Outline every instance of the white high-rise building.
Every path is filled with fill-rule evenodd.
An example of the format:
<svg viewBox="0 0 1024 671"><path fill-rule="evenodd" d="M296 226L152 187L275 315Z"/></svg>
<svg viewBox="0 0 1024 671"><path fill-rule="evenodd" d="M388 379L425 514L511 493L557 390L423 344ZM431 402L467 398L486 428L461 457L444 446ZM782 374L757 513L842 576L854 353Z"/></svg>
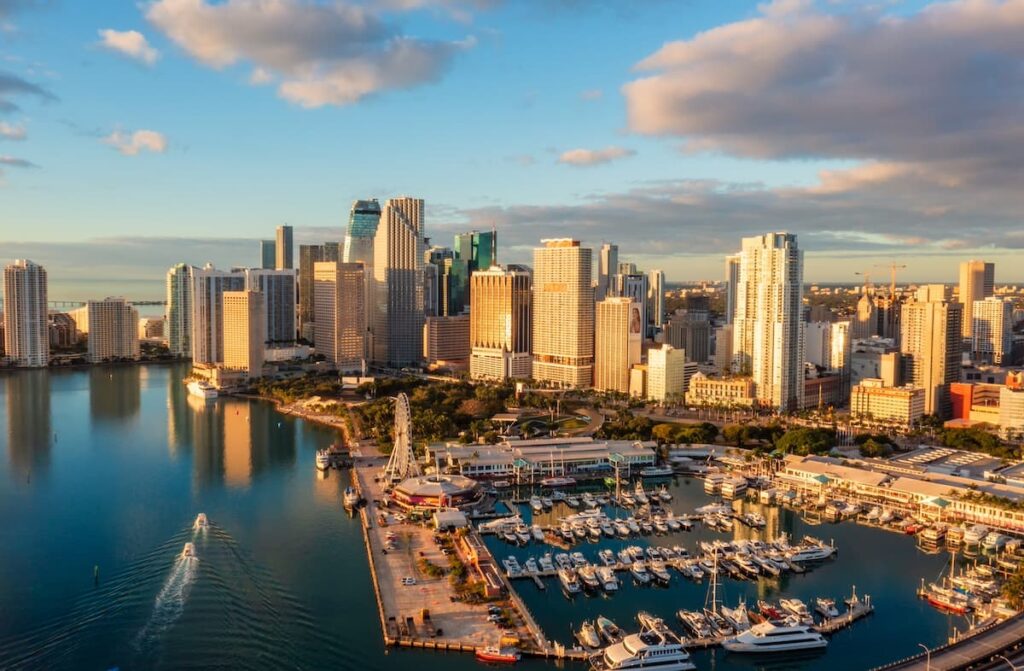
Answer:
<svg viewBox="0 0 1024 671"><path fill-rule="evenodd" d="M690 380L698 370L698 365L693 362L687 362L684 351L664 343L660 348L652 348L648 350L647 379L647 398L662 403L673 400L682 402Z"/></svg>
<svg viewBox="0 0 1024 671"><path fill-rule="evenodd" d="M596 301L603 301L609 294L613 277L618 271L618 245L610 243L603 243L599 253L598 266L598 281L595 295Z"/></svg>
<svg viewBox="0 0 1024 671"><path fill-rule="evenodd" d="M4 307L5 355L17 365L27 367L46 367L49 361L49 349L47 291L47 273L43 267L27 259L19 259L4 268Z"/></svg>
<svg viewBox="0 0 1024 671"><path fill-rule="evenodd" d="M88 360L93 363L123 359L137 359L139 355L138 325L139 317L138 310L121 297L109 297L103 300L89 300L86 306L89 329L88 336Z"/></svg>
<svg viewBox="0 0 1024 671"><path fill-rule="evenodd" d="M417 363L422 360L423 352L424 302L423 269L426 246L424 238L424 200L415 198L399 197L386 201L374 239L373 285L374 303L373 328L373 360L379 363L400 366Z"/></svg>
<svg viewBox="0 0 1024 671"><path fill-rule="evenodd" d="M629 392L630 384L630 371L634 365L640 363L644 326L639 303L628 297L610 297L596 304L594 340L594 388L601 391Z"/></svg>
<svg viewBox="0 0 1024 671"><path fill-rule="evenodd" d="M341 372L361 372L364 363L365 313L363 307L365 277L363 265L359 263L316 262L314 266L314 341L317 353L321 354Z"/></svg>
<svg viewBox="0 0 1024 671"><path fill-rule="evenodd" d="M649 288L648 307L649 323L659 329L663 327L665 323L665 275L662 270L654 269L649 272Z"/></svg>
<svg viewBox="0 0 1024 671"><path fill-rule="evenodd" d="M265 295L257 291L242 290L238 291L224 291L222 297L224 342L223 349L223 369L243 372L248 378L258 378L262 376L265 349L267 321L265 313Z"/></svg>
<svg viewBox="0 0 1024 671"><path fill-rule="evenodd" d="M233 271L229 272L217 270L210 263L202 268L192 268L191 275L192 282L191 303L191 341L193 362L197 364L214 364L223 362L223 292L228 291L243 291L245 287L245 273Z"/></svg>
<svg viewBox="0 0 1024 671"><path fill-rule="evenodd" d="M579 241L570 239L542 240L543 247L534 248L532 366L534 379L576 388L589 387L593 380L594 354L594 288L591 283L592 271L592 249L581 247Z"/></svg>
<svg viewBox="0 0 1024 671"><path fill-rule="evenodd" d="M970 260L961 263L959 269L959 301L963 306L962 335L964 339L970 339L972 335L973 323L973 304L994 295L994 263L977 260Z"/></svg>
<svg viewBox="0 0 1024 671"><path fill-rule="evenodd" d="M743 239L739 262L733 349L735 372L752 376L758 400L780 412L796 410L803 407L804 385L804 334L802 318L803 273L803 253L798 249L796 235L778 232Z"/></svg>
<svg viewBox="0 0 1024 671"><path fill-rule="evenodd" d="M947 300L944 285L926 285L919 288L914 300L903 304L901 315L901 359L903 367L903 381L925 389L925 413L947 418L951 413L950 384L960 380L962 364L962 333L961 322L963 311L960 303Z"/></svg>
<svg viewBox="0 0 1024 671"><path fill-rule="evenodd" d="M992 296L982 300L975 301L972 306L973 320L971 356L973 361L999 365L1004 365L1010 363L1012 343L1013 305L1011 301Z"/></svg>
<svg viewBox="0 0 1024 671"><path fill-rule="evenodd" d="M726 256L726 271L725 275L726 285L726 324L732 324L735 318L739 277L740 254Z"/></svg>
<svg viewBox="0 0 1024 671"><path fill-rule="evenodd" d="M180 263L169 269L166 279L165 333L167 337L169 350L172 355L182 357L192 357L191 337L192 333L192 266Z"/></svg>
<svg viewBox="0 0 1024 671"><path fill-rule="evenodd" d="M493 267L491 269L473 272L470 279L470 374L473 379L489 379L528 378L531 374L532 299L530 273Z"/></svg>

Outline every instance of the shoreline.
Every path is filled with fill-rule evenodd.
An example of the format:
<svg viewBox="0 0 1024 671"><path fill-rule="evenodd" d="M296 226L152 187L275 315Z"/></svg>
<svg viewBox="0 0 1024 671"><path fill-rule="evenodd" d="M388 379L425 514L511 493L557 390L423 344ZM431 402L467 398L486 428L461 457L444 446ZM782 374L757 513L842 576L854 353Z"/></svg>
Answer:
<svg viewBox="0 0 1024 671"><path fill-rule="evenodd" d="M323 426L335 429L339 433L346 444L353 442L348 432L344 417L314 411L304 406L304 401L296 401L286 404L278 399L254 393L239 393L230 395L231 397L262 401L272 403L277 411L285 415L299 418Z"/></svg>

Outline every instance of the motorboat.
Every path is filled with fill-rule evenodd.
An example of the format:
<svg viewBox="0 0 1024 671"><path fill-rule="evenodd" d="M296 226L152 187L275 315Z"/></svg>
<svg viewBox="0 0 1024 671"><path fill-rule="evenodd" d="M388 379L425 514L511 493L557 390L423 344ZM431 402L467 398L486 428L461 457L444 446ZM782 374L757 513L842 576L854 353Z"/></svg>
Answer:
<svg viewBox="0 0 1024 671"><path fill-rule="evenodd" d="M617 558L620 564L626 565L631 564L633 560L630 553L629 553L628 549L621 549L617 554Z"/></svg>
<svg viewBox="0 0 1024 671"><path fill-rule="evenodd" d="M673 499L673 495L668 491L667 487L663 485L657 492L659 499L663 502L669 502Z"/></svg>
<svg viewBox="0 0 1024 671"><path fill-rule="evenodd" d="M638 481L635 487L633 497L635 501L641 505L645 505L649 503L649 499L646 493L642 483Z"/></svg>
<svg viewBox="0 0 1024 671"><path fill-rule="evenodd" d="M566 504L573 508L577 508L580 504L580 500L575 496L568 496L566 500Z"/></svg>
<svg viewBox="0 0 1024 671"><path fill-rule="evenodd" d="M696 639L707 639L712 637L712 633L710 625L702 613L694 611L681 610L677 612L677 617L683 625L691 634Z"/></svg>
<svg viewBox="0 0 1024 671"><path fill-rule="evenodd" d="M512 483L507 480L496 480L491 483L495 489L506 489L511 487Z"/></svg>
<svg viewBox="0 0 1024 671"><path fill-rule="evenodd" d="M181 553L181 557L185 559L189 559L197 557L194 543L190 542L186 542Z"/></svg>
<svg viewBox="0 0 1024 671"><path fill-rule="evenodd" d="M601 646L601 640L594 625L589 621L585 620L578 631L576 632L576 636L580 643L589 648L597 648Z"/></svg>
<svg viewBox="0 0 1024 671"><path fill-rule="evenodd" d="M709 624L714 634L718 636L730 636L736 633L727 619L716 610L705 608L704 613L705 618Z"/></svg>
<svg viewBox="0 0 1024 671"><path fill-rule="evenodd" d="M813 619L806 605L800 599L794 598L782 598L779 602L781 608L787 612L795 616L801 623L805 623L809 620L812 625Z"/></svg>
<svg viewBox="0 0 1024 671"><path fill-rule="evenodd" d="M515 529L515 534L519 542L523 544L527 544L531 539L531 535L530 528L523 524L519 524Z"/></svg>
<svg viewBox="0 0 1024 671"><path fill-rule="evenodd" d="M542 571L546 573L554 572L555 570L554 562L552 561L552 557L550 553L548 553L540 557L538 561L539 566Z"/></svg>
<svg viewBox="0 0 1024 671"><path fill-rule="evenodd" d="M682 528L680 521L672 517L670 517L665 520L665 523L669 530L673 532L680 531Z"/></svg>
<svg viewBox="0 0 1024 671"><path fill-rule="evenodd" d="M640 476L646 478L670 477L675 474L673 468L669 466L648 466L640 469Z"/></svg>
<svg viewBox="0 0 1024 671"><path fill-rule="evenodd" d="M623 522L619 520L615 520L613 523L613 527L617 535L621 537L627 537L631 534L629 527Z"/></svg>
<svg viewBox="0 0 1024 671"><path fill-rule="evenodd" d="M646 565L641 561L634 561L630 567L630 571L636 581L641 584L648 584L651 580L651 575L648 571Z"/></svg>
<svg viewBox="0 0 1024 671"><path fill-rule="evenodd" d="M643 629L651 631L664 631L667 627L662 619L646 611L640 611L637 615L637 620Z"/></svg>
<svg viewBox="0 0 1024 671"><path fill-rule="evenodd" d="M994 531L992 531L985 536L981 544L983 549L990 551L996 551L1001 550L1009 539L1009 537Z"/></svg>
<svg viewBox="0 0 1024 671"><path fill-rule="evenodd" d="M731 608L723 605L719 609L720 615L726 619L735 632L741 632L750 628L751 623L745 603L741 603L734 608Z"/></svg>
<svg viewBox="0 0 1024 671"><path fill-rule="evenodd" d="M598 567L596 571L597 576L601 583L602 589L607 592L617 591L619 587L619 582L614 570L610 567Z"/></svg>
<svg viewBox="0 0 1024 671"><path fill-rule="evenodd" d="M192 380L186 384L188 393L198 398L206 400L211 400L217 398L218 394L218 389L205 380Z"/></svg>
<svg viewBox="0 0 1024 671"><path fill-rule="evenodd" d="M741 495L748 489L748 481L744 478L739 476L735 476L730 478L725 479L721 482L720 489L722 496L726 498L733 498Z"/></svg>
<svg viewBox="0 0 1024 671"><path fill-rule="evenodd" d="M554 561L556 565L560 568L572 568L572 562L568 554L564 553L558 553L554 555Z"/></svg>
<svg viewBox="0 0 1024 671"><path fill-rule="evenodd" d="M659 518L654 520L653 524L655 531L659 533L664 534L668 533L669 529L668 525L664 519Z"/></svg>
<svg viewBox="0 0 1024 671"><path fill-rule="evenodd" d="M522 573L522 568L517 559L513 556L510 556L502 560L502 563L505 568L508 575L518 575Z"/></svg>
<svg viewBox="0 0 1024 671"><path fill-rule="evenodd" d="M574 486L576 484L576 480L570 477L549 477L541 480L540 482L541 486L549 488L566 487Z"/></svg>
<svg viewBox="0 0 1024 671"><path fill-rule="evenodd" d="M839 612L833 599L822 597L818 597L815 602L815 610L824 617L830 619L839 616Z"/></svg>
<svg viewBox="0 0 1024 671"><path fill-rule="evenodd" d="M197 530L206 528L209 526L208 519L205 513L200 512L195 519L194 523L193 528Z"/></svg>
<svg viewBox="0 0 1024 671"><path fill-rule="evenodd" d="M807 562L820 561L832 557L835 553L835 547L824 545L817 546L803 546L792 550L788 557L789 560L795 562Z"/></svg>
<svg viewBox="0 0 1024 671"><path fill-rule="evenodd" d="M557 572L560 581L566 593L571 594L575 594L580 592L581 587L575 571L570 568L560 567Z"/></svg>
<svg viewBox="0 0 1024 671"><path fill-rule="evenodd" d="M488 646L476 649L475 654L477 660L489 663L504 663L513 664L519 661L520 657L520 653L516 648L510 647Z"/></svg>
<svg viewBox="0 0 1024 671"><path fill-rule="evenodd" d="M532 510L536 513L543 513L543 504L538 496L532 496L529 501L529 504Z"/></svg>
<svg viewBox="0 0 1024 671"><path fill-rule="evenodd" d="M660 560L653 560L649 562L648 569L655 579L661 583L666 584L670 582L670 574L664 561Z"/></svg>
<svg viewBox="0 0 1024 671"><path fill-rule="evenodd" d="M637 522L633 517L630 517L625 520L625 524L626 524L630 532L634 534L639 534L641 530L640 526Z"/></svg>
<svg viewBox="0 0 1024 671"><path fill-rule="evenodd" d="M689 654L681 644L656 631L647 631L637 634L629 634L622 641L609 646L601 653L590 658L592 668L599 671L627 671L635 669L669 671L690 671L696 668L690 658Z"/></svg>
<svg viewBox="0 0 1024 671"><path fill-rule="evenodd" d="M616 531L610 522L606 521L600 525L601 533L605 536L610 538L615 537Z"/></svg>
<svg viewBox="0 0 1024 671"><path fill-rule="evenodd" d="M554 503L552 498L546 497L541 497L541 501L543 508L548 509L552 508Z"/></svg>
<svg viewBox="0 0 1024 671"><path fill-rule="evenodd" d="M601 582L597 575L595 567L589 565L578 568L577 574L578 578L586 589L593 591L595 591L601 588Z"/></svg>
<svg viewBox="0 0 1024 671"><path fill-rule="evenodd" d="M538 542L543 542L545 539L544 531L539 525L533 524L530 528L533 538Z"/></svg>
<svg viewBox="0 0 1024 671"><path fill-rule="evenodd" d="M587 565L588 563L584 555L581 552L577 551L570 554L571 561L574 568L579 568Z"/></svg>
<svg viewBox="0 0 1024 671"><path fill-rule="evenodd" d="M598 557L604 566L614 566L616 562L614 552L609 549L603 549L598 553Z"/></svg>
<svg viewBox="0 0 1024 671"><path fill-rule="evenodd" d="M346 509L353 509L359 504L360 496L355 487L349 486L344 490L343 497L343 504Z"/></svg>
<svg viewBox="0 0 1024 671"><path fill-rule="evenodd" d="M603 616L598 616L595 622L599 635L606 640L610 644L616 643L622 639L622 631L613 621Z"/></svg>
<svg viewBox="0 0 1024 671"><path fill-rule="evenodd" d="M722 643L723 648L731 652L751 653L762 653L822 649L828 645L828 641L819 633L805 625L776 624L770 620L754 625L746 631L726 639Z"/></svg>
<svg viewBox="0 0 1024 671"><path fill-rule="evenodd" d="M622 505L629 507L635 506L637 503L636 499L630 494L627 492L625 492L620 495L620 501Z"/></svg>
<svg viewBox="0 0 1024 671"><path fill-rule="evenodd" d="M550 499L553 503L556 502L564 502L568 496L562 491L557 490L551 493Z"/></svg>
<svg viewBox="0 0 1024 671"><path fill-rule="evenodd" d="M649 535L654 532L654 528L651 522L645 520L640 522L639 525L642 533Z"/></svg>
<svg viewBox="0 0 1024 671"><path fill-rule="evenodd" d="M315 459L315 465L318 470L323 471L327 471L330 467L330 456L328 450L324 449L316 450Z"/></svg>
<svg viewBox="0 0 1024 671"><path fill-rule="evenodd" d="M524 564L525 572L531 574L537 574L539 571L539 569L536 558L531 557L526 560Z"/></svg>

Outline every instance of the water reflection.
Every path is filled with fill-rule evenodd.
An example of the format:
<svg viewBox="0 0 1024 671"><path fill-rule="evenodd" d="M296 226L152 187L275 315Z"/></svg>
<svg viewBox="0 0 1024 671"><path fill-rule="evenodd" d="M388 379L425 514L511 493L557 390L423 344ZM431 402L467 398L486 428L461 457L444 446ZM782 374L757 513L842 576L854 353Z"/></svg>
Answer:
<svg viewBox="0 0 1024 671"><path fill-rule="evenodd" d="M138 415L141 403L141 367L137 365L127 365L123 366L99 366L89 369L90 395L90 412L94 421L115 421L133 418Z"/></svg>
<svg viewBox="0 0 1024 671"><path fill-rule="evenodd" d="M49 466L51 444L54 439L51 427L50 375L48 369L20 371L12 375L3 376L1 383L6 397L8 457L12 477L19 482L27 482L34 476L46 472Z"/></svg>

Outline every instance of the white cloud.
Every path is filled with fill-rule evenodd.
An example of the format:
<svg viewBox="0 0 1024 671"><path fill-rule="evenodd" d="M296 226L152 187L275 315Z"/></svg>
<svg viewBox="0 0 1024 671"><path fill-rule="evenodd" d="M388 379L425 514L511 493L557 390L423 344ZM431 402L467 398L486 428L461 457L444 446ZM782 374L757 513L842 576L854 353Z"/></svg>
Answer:
<svg viewBox="0 0 1024 671"><path fill-rule="evenodd" d="M10 140L24 140L28 136L24 125L15 125L0 121L0 138Z"/></svg>
<svg viewBox="0 0 1024 671"><path fill-rule="evenodd" d="M591 102L600 100L603 96L603 91L600 89L589 89L582 91L579 95L580 99L584 101Z"/></svg>
<svg viewBox="0 0 1024 671"><path fill-rule="evenodd" d="M338 2L315 3L308 0L228 0L215 4L206 0L159 0L148 7L147 18L169 38L199 62L220 70L243 62L253 67L250 83L264 84L279 78L278 95L304 107L350 104L372 94L386 90L406 89L440 79L457 52L473 47L473 39L457 42L432 41L405 37L366 7Z"/></svg>
<svg viewBox="0 0 1024 671"><path fill-rule="evenodd" d="M5 155L0 155L0 165L11 167L26 168L37 168L38 166L30 161L27 160Z"/></svg>
<svg viewBox="0 0 1024 671"><path fill-rule="evenodd" d="M122 154L128 156L134 156L143 151L147 151L155 153L164 153L167 147L167 142L165 137L162 133L151 130L142 129L129 133L118 130L103 138L103 142L115 148Z"/></svg>
<svg viewBox="0 0 1024 671"><path fill-rule="evenodd" d="M101 38L99 45L104 48L123 55L148 65L153 65L159 57L159 52L149 44L146 37L136 30L120 31L109 29L103 29L98 31Z"/></svg>
<svg viewBox="0 0 1024 671"><path fill-rule="evenodd" d="M636 151L616 146L610 146L605 148L595 150L579 148L566 151L561 154L558 160L561 163L576 166L592 166L606 163L635 155Z"/></svg>

